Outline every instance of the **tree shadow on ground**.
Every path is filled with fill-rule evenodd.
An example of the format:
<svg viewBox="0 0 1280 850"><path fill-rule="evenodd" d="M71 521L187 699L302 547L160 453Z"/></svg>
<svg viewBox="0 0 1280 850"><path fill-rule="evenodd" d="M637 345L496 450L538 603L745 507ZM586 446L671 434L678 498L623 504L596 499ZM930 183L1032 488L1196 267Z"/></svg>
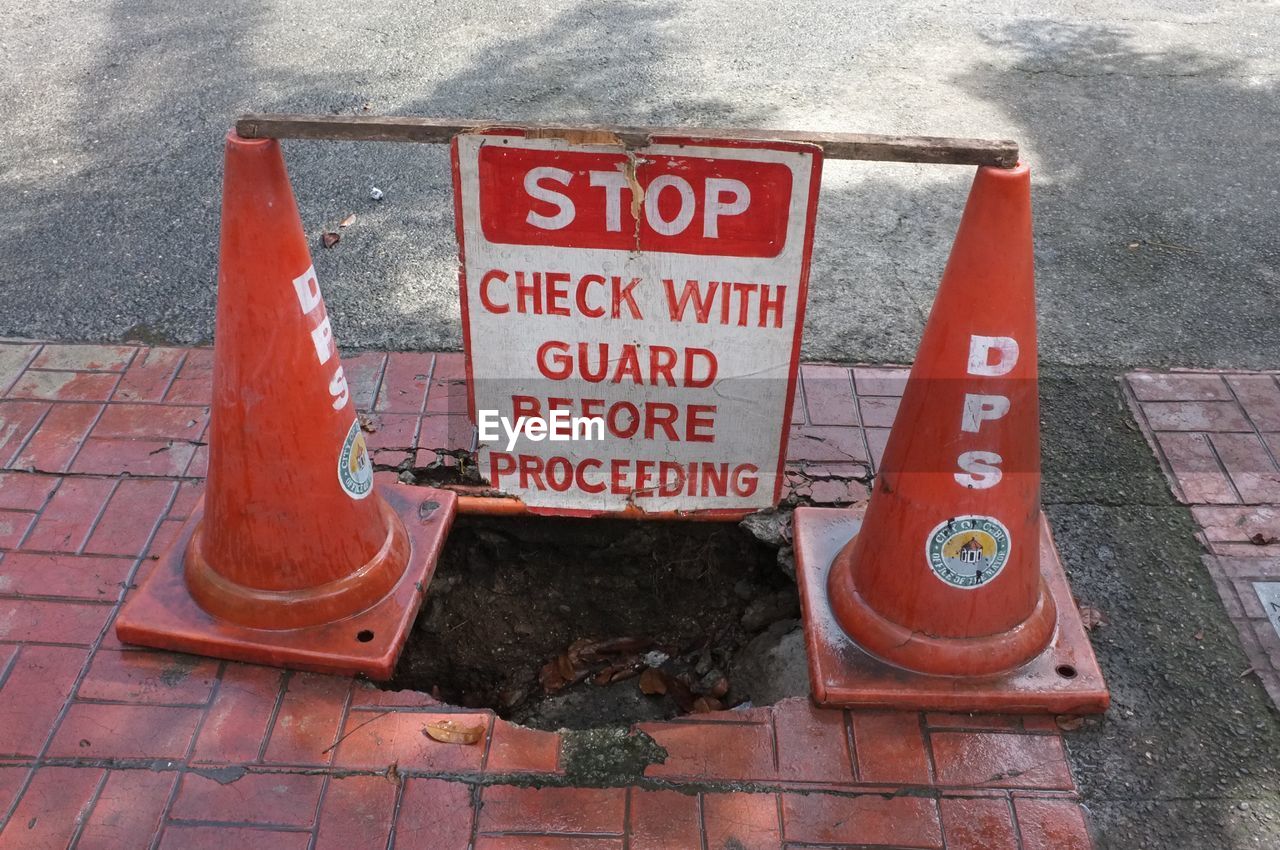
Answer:
<svg viewBox="0 0 1280 850"><path fill-rule="evenodd" d="M145 0L80 13L103 29L68 73L74 104L54 110L76 148L55 166L50 138L23 138L27 161L0 176L0 234L5 250L0 286L7 308L0 332L79 339L127 335L203 343L211 339L221 134L241 111L383 112L531 120L750 126L774 125L786 98L804 96L789 70L781 90L761 80L759 100L714 95L716 65L734 58L698 56L686 9L677 3L592 2L536 18L512 6L498 20L487 5L437 25L429 15L406 22L382 9L347 8L348 23L326 47L337 68L280 61L280 53L308 50L307 15L332 13L243 2L181 7ZM1280 349L1280 256L1271 237L1279 165L1274 153L1280 119L1273 78L1250 75L1247 63L1194 51L1146 53L1126 30L1022 21L988 37L999 62L968 65L952 78L958 92L999 105L1034 158L1043 354L1048 361L1080 364L1265 366L1266 352ZM451 189L444 147L288 141L286 150L305 224L313 237L355 212L338 249L314 251L335 320L353 347L459 347ZM967 168L831 162L826 167L805 348L808 358L909 360L961 207L970 172ZM779 45L779 56L832 75L831 56ZM452 50L450 44L483 34L483 52ZM375 184L387 192L380 204L368 198Z"/></svg>
<svg viewBox="0 0 1280 850"><path fill-rule="evenodd" d="M1056 360L1078 363L1274 368L1280 341L1280 250L1274 237L1280 159L1273 154L1280 137L1280 105L1274 77L1252 74L1246 61L1185 49L1148 52L1138 32L1130 29L1024 21L1005 27L989 41L1007 59L1001 67L973 68L956 79L961 88L999 103L1031 144L1039 175L1035 200L1043 351Z"/></svg>

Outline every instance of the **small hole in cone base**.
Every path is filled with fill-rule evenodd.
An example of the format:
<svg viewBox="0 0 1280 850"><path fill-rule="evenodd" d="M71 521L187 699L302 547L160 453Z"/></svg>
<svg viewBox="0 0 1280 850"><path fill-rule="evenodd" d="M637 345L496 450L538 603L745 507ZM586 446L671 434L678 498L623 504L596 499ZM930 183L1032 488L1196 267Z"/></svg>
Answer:
<svg viewBox="0 0 1280 850"><path fill-rule="evenodd" d="M374 632L369 630L362 630L357 633L356 637L357 641L366 643L372 641L374 637Z"/></svg>
<svg viewBox="0 0 1280 850"><path fill-rule="evenodd" d="M1064 678L1069 679L1075 678L1077 674L1077 669L1073 666L1068 664L1065 664L1057 666L1056 671L1058 675Z"/></svg>

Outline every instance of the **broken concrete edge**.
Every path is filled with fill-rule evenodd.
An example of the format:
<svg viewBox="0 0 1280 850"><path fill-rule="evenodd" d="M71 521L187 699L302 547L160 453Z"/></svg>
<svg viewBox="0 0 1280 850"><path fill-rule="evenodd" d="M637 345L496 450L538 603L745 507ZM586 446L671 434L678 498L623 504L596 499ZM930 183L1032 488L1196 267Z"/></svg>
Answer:
<svg viewBox="0 0 1280 850"><path fill-rule="evenodd" d="M624 511L587 510L568 512L562 509L545 511L527 505L518 496L492 487L478 472L477 454L469 450L420 448L414 449L380 448L373 453L429 451L436 454L438 460L426 465L416 465L411 458L397 464L373 463L374 472L395 474L405 484L434 487L455 493L458 497L458 512L462 515L498 516L570 516L583 518L627 519L665 521L751 522L752 518L790 512L802 506L826 507L859 505L863 499L829 502L814 500L806 489L814 483L858 484L868 488L876 476L866 464L857 464L866 470L858 474L840 475L822 471L824 466L800 463L789 466L784 473L790 482L786 489L787 494L775 505L754 510L734 509L715 509L684 511L647 511L632 501ZM761 537L762 542L779 547L790 543L773 544ZM448 465L444 458L452 459L457 463Z"/></svg>
<svg viewBox="0 0 1280 850"><path fill-rule="evenodd" d="M643 778L649 765L664 763L669 753L649 735L636 727L607 727L590 730L560 730L560 761L566 781L572 785L591 787L630 786Z"/></svg>
<svg viewBox="0 0 1280 850"><path fill-rule="evenodd" d="M583 512L580 517L656 521L736 522L760 542L776 550L779 569L794 582L795 570L791 533L792 513L799 507L863 507L876 473L866 464L864 473L847 475L831 474L820 464L799 463L789 466L784 473L788 479L786 494L776 505L752 511L730 510L726 511L648 512L634 504L626 511ZM395 473L401 482L410 485L436 487L458 495L458 515L464 516L511 517L548 515L564 516L563 512L544 514L530 508L518 497L493 488L478 475L477 453L467 450L425 449L437 453L437 462L423 466L415 465L411 459L396 465L374 464L375 473ZM859 485L867 491L862 497L845 501L826 502L814 499L807 489L815 483L843 484L850 493ZM444 463L446 457L456 460L455 466Z"/></svg>

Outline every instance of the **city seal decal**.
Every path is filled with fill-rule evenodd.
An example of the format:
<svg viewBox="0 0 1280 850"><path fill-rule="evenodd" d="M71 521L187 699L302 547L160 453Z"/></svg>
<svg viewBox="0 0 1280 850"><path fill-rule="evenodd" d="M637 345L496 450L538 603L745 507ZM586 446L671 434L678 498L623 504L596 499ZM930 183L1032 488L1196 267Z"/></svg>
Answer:
<svg viewBox="0 0 1280 850"><path fill-rule="evenodd" d="M373 481L373 471L366 444L358 419L355 419L343 443L338 462L338 476L341 487L352 498L363 499L371 492Z"/></svg>
<svg viewBox="0 0 1280 850"><path fill-rule="evenodd" d="M1008 561L1011 541L1007 528L996 518L978 515L957 516L938 524L929 535L926 545L926 554L929 565L936 576L949 585L962 589L973 589L988 583L998 575Z"/></svg>

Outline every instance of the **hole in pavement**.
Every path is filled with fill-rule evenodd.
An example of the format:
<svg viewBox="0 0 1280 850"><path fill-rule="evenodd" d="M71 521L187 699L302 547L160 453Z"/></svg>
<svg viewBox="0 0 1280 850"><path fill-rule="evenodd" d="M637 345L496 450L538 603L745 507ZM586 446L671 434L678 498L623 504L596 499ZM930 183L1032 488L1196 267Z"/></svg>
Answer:
<svg viewBox="0 0 1280 850"><path fill-rule="evenodd" d="M364 643L372 641L374 637L374 632L370 630L362 630L357 633L356 637L357 641Z"/></svg>
<svg viewBox="0 0 1280 850"><path fill-rule="evenodd" d="M426 691L451 704L492 708L502 717L540 729L585 729L770 702L809 692L795 583L783 570L777 549L761 542L739 525L729 523L649 522L592 519L459 517L451 532L422 609L388 688Z"/></svg>
<svg viewBox="0 0 1280 850"><path fill-rule="evenodd" d="M1067 664L1056 666L1056 671L1059 676L1069 679L1076 677L1077 671L1075 667Z"/></svg>

